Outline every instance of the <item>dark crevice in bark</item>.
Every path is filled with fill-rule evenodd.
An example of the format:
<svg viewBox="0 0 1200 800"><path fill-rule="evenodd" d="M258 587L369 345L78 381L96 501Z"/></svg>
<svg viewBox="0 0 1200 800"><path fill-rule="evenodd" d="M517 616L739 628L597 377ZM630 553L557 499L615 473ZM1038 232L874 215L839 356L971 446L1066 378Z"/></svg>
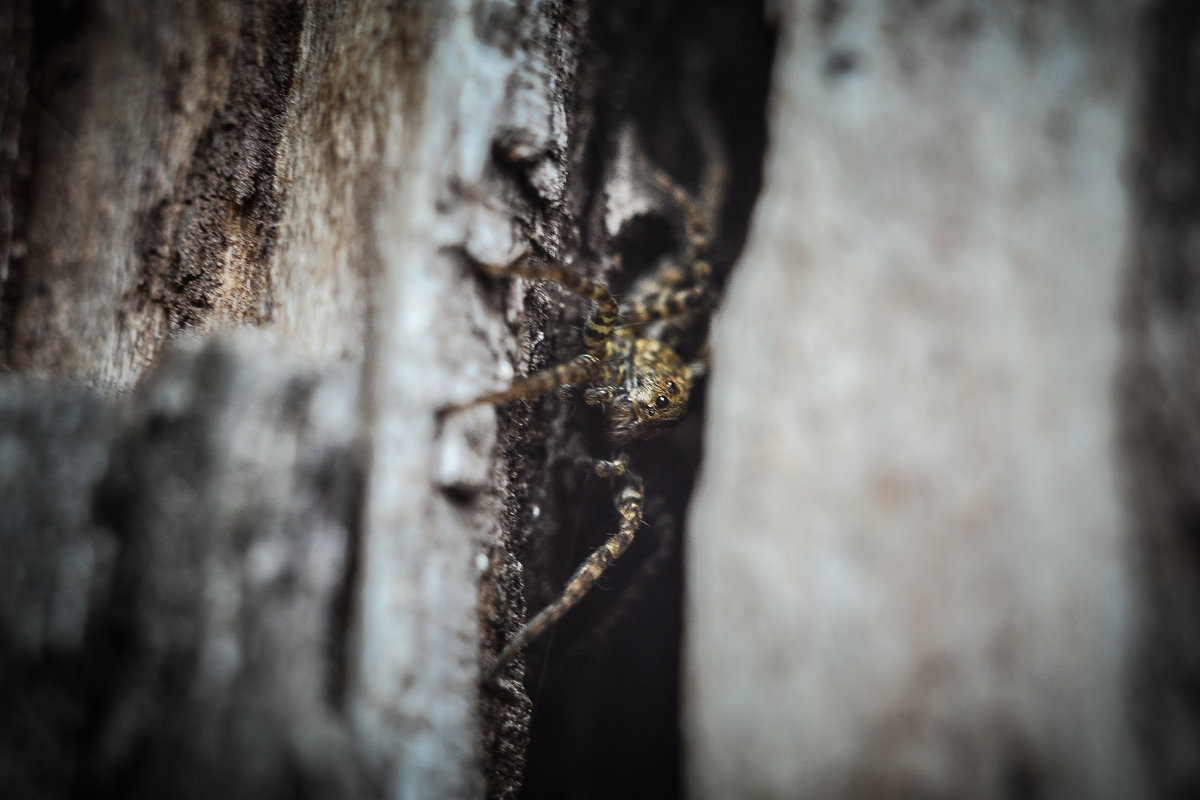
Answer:
<svg viewBox="0 0 1200 800"><path fill-rule="evenodd" d="M759 189L766 142L766 100L775 41L762 7L755 4L622 2L593 4L580 60L575 113L588 137L579 144L573 179L580 181L580 269L597 273L615 252L622 256L622 268L604 275L619 295L683 243L680 211L652 188L645 174L634 178L645 205L628 213L618 209L619 229L606 229L617 162L629 158L629 145L642 154L633 159L663 170L695 196L708 163L694 104L715 124L728 161L728 175L711 255L720 287L741 250ZM646 519L629 551L610 568L597 588L527 652L526 682L534 711L522 797L673 797L682 795L679 684L686 509L700 461L705 400L698 390L686 420L658 438L627 448L647 488ZM513 522L524 537L525 591L530 613L553 601L576 566L615 529L614 483L583 474L571 464L571 448L580 445L594 456L608 458L616 453L591 409L570 407L551 395L536 403L529 425L541 433L518 444L515 481L539 487ZM578 354L579 307L569 306L561 324L540 342L546 364Z"/></svg>
<svg viewBox="0 0 1200 800"><path fill-rule="evenodd" d="M72 136L63 126L65 119L55 113L57 93L80 82L87 54L82 35L91 16L89 3L55 2L15 2L6 12L4 39L3 112L0 121L0 311L0 365L11 368L17 331L16 318L27 288L28 241L27 228L33 203L33 177L37 170L38 143L43 136L56 140Z"/></svg>
<svg viewBox="0 0 1200 800"><path fill-rule="evenodd" d="M21 135L25 113L32 46L33 16L27 2L15 2L0 13L0 138L0 364L7 364L7 346L13 331L11 320L20 301L19 288L24 259L21 246L14 249L14 242L24 227L25 208L16 200L21 149Z"/></svg>
<svg viewBox="0 0 1200 800"><path fill-rule="evenodd" d="M355 447L339 453L337 463L331 463L325 477L328 484L339 486L341 495L333 506L344 514L345 519L341 521L347 534L345 567L340 584L333 596L329 618L327 641L329 671L326 689L328 703L339 714L346 714L350 689L351 647L350 632L354 629L352 625L355 599L359 591L362 572L362 543L367 495L367 447L361 443Z"/></svg>
<svg viewBox="0 0 1200 800"><path fill-rule="evenodd" d="M280 188L275 183L276 165L304 21L303 5L286 0L244 4L227 98L200 135L186 180L177 196L159 200L143 223L140 250L143 262L138 294L163 306L171 331L201 327L213 314L224 310L233 320L260 323L270 320L272 305L272 279L269 264L283 207ZM172 67L184 71L186 63Z"/></svg>
<svg viewBox="0 0 1200 800"><path fill-rule="evenodd" d="M1122 311L1127 344L1119 378L1120 440L1123 451L1137 583L1143 605L1141 652L1134 665L1136 723L1151 764L1155 796L1180 799L1200 795L1200 769L1194 755L1200 745L1200 629L1195 620L1200 602L1200 388L1200 271L1194 245L1200 235L1200 96L1194 90L1200 78L1200 9L1190 2L1155 2L1148 15L1142 47L1143 67L1139 141L1135 141L1131 166L1133 237Z"/></svg>

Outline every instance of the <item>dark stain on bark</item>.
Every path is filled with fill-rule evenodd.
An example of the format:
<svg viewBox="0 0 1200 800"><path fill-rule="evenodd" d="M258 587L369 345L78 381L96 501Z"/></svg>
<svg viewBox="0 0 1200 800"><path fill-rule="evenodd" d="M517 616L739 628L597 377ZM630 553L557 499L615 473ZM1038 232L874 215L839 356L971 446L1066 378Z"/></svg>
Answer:
<svg viewBox="0 0 1200 800"><path fill-rule="evenodd" d="M843 20L848 9L846 0L821 0L817 7L816 16L816 29L823 42L828 43L834 33Z"/></svg>
<svg viewBox="0 0 1200 800"><path fill-rule="evenodd" d="M273 300L270 258L274 250L285 188L276 185L276 167L304 18L304 4L288 0L243 3L240 31L227 98L200 135L184 185L175 197L161 199L144 221L139 249L143 264L139 295L163 306L172 332L202 327L209 318L219 313L237 322L264 323L271 318Z"/></svg>

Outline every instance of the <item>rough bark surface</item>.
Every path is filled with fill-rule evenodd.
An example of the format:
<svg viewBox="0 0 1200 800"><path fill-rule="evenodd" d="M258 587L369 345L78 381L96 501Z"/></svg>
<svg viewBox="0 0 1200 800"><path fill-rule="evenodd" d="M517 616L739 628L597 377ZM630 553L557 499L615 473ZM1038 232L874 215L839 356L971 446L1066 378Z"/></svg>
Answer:
<svg viewBox="0 0 1200 800"><path fill-rule="evenodd" d="M510 794L519 786L529 716L523 688L479 705L480 606L514 625L521 615L519 568L498 546L507 475L491 414L437 425L435 409L495 384L492 362L523 359L511 342L524 294L512 292L509 312L485 305L469 260L507 262L528 239L555 255L568 200L566 171L577 20L558 3L174 2L97 2L13 5L2 14L3 67L0 352L5 367L3 576L0 765L8 797L169 796L471 797ZM230 340L221 331L248 323L263 332ZM540 293L531 306L536 323L551 308Z"/></svg>

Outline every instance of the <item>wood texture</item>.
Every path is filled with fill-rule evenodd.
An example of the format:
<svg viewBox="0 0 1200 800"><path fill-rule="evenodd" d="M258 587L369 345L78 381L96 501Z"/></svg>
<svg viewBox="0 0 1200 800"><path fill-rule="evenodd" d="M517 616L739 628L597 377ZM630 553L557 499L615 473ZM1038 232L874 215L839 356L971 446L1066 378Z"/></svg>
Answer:
<svg viewBox="0 0 1200 800"><path fill-rule="evenodd" d="M486 610L518 619L521 601L494 588L502 578L519 588L519 568L501 555L491 569L506 476L491 416L438 426L435 409L495 384L518 321L481 301L468 257L500 262L533 235L552 253L566 201L567 79L574 56L575 23L557 3L176 2L153 5L99 0L75 5L17 3L3 30L8 95L2 122L5 268L0 305L0 353L7 369L4 468L13 475L0 561L8 577L3 607L5 661L0 764L8 796L176 796L467 797L512 793L520 779L529 706L520 687L487 710L478 695L481 579ZM229 338L229 330L249 325L262 330Z"/></svg>

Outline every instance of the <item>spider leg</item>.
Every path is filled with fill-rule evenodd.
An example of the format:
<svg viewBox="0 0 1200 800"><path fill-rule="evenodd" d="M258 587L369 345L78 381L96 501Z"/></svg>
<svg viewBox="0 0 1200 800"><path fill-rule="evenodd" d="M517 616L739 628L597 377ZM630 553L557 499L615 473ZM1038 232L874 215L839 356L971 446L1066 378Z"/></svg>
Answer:
<svg viewBox="0 0 1200 800"><path fill-rule="evenodd" d="M507 388L485 394L470 401L448 405L439 410L439 416L483 405L498 405L546 393L556 388L574 384L589 384L601 369L601 363L611 358L613 334L620 311L618 304L605 284L582 276L558 264L533 264L529 262L527 249L506 265L479 263L480 268L494 275L515 275L532 279L549 280L559 283L575 293L596 303L596 307L584 326L583 337L587 352L568 362L516 380Z"/></svg>
<svg viewBox="0 0 1200 800"><path fill-rule="evenodd" d="M532 264L528 259L528 251L524 251L511 263L505 266L481 265L489 272L500 275L511 274L532 279L549 280L556 282L584 298L596 302L596 308L586 322L583 333L584 342L589 354L601 360L605 359L616 322L620 314L619 306L607 286L603 283L583 276L563 266L556 264Z"/></svg>
<svg viewBox="0 0 1200 800"><path fill-rule="evenodd" d="M610 632L626 622L631 612L646 599L645 593L661 576L677 544L679 525L660 497L657 504L653 498L648 498L645 516L654 532L652 549L631 573L628 581L621 589L619 598L615 599L609 610L598 623L560 652L560 659L569 659L599 642L605 642Z"/></svg>
<svg viewBox="0 0 1200 800"><path fill-rule="evenodd" d="M661 268L650 283L657 291L645 292L620 309L620 322L622 326L637 327L652 321L682 316L701 309L713 299L711 283L712 267L706 257L710 246L713 230L711 215L695 201L689 193L661 169L655 169L651 176L654 182L683 211L684 235L684 252L681 262L668 264ZM692 285L680 288L689 277Z"/></svg>
<svg viewBox="0 0 1200 800"><path fill-rule="evenodd" d="M464 403L450 405L440 410L442 414L452 413L483 405L502 405L516 400L543 394L563 385L588 382L600 366L596 357L589 354L583 354L568 362L516 380L509 387L486 394Z"/></svg>
<svg viewBox="0 0 1200 800"><path fill-rule="evenodd" d="M557 621L591 589L604 572L629 546L643 518L644 492L642 478L629 468L627 455L622 454L614 461L592 461L591 467L599 477L625 477L625 482L615 501L621 518L618 531L584 561L568 582L561 596L526 623L505 647L489 668L485 677L485 683L493 684L506 664L528 643Z"/></svg>
<svg viewBox="0 0 1200 800"><path fill-rule="evenodd" d="M684 212L685 246L684 262L692 262L699 259L707 251L711 241L712 231L708 216L693 199L689 193L675 182L667 173L659 169L655 169L652 174L653 182L671 197L672 201Z"/></svg>
<svg viewBox="0 0 1200 800"><path fill-rule="evenodd" d="M651 293L635 299L620 312L620 322L622 326L628 325L632 326L641 325L654 320L680 316L699 309L712 300L713 295L710 284L712 269L708 261L695 261L692 266L692 274L695 284L682 289L671 289Z"/></svg>

